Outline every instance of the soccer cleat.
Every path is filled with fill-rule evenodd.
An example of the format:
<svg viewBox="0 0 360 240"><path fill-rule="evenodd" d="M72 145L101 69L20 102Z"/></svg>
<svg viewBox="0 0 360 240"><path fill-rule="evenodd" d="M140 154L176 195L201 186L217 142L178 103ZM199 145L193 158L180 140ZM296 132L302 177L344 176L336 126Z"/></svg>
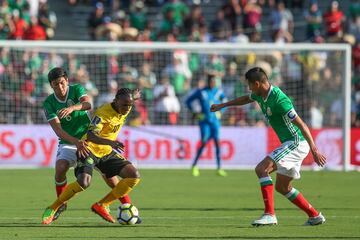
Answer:
<svg viewBox="0 0 360 240"><path fill-rule="evenodd" d="M67 204L65 203L63 203L58 209L55 213L52 221L54 221L58 219L62 212L64 212L67 208Z"/></svg>
<svg viewBox="0 0 360 240"><path fill-rule="evenodd" d="M277 225L277 219L275 215L265 214L263 214L259 219L255 220L251 223L252 225L253 226L257 226L255 227L262 226L266 226Z"/></svg>
<svg viewBox="0 0 360 240"><path fill-rule="evenodd" d="M91 207L91 210L95 213L101 217L105 220L112 223L115 223L115 221L109 212L107 208L98 203L94 203Z"/></svg>
<svg viewBox="0 0 360 240"><path fill-rule="evenodd" d="M309 217L309 218L305 223L304 225L307 226L312 226L319 225L325 223L326 219L325 218L322 214L323 213L319 213L319 215L315 217Z"/></svg>
<svg viewBox="0 0 360 240"><path fill-rule="evenodd" d="M45 211L42 216L42 224L47 225L51 224L53 222L54 218L54 216L56 212L55 210L49 207L45 209Z"/></svg>
<svg viewBox="0 0 360 240"><path fill-rule="evenodd" d="M227 175L228 174L224 171L226 170L220 169L217 170L217 175L222 177L226 177Z"/></svg>
<svg viewBox="0 0 360 240"><path fill-rule="evenodd" d="M193 166L192 169L192 174L194 177L198 177L200 174L199 168L197 166Z"/></svg>

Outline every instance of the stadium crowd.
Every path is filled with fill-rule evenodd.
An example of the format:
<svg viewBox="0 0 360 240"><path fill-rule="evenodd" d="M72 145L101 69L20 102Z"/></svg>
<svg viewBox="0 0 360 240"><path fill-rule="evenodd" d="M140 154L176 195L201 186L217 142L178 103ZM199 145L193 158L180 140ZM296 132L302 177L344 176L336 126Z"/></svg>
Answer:
<svg viewBox="0 0 360 240"><path fill-rule="evenodd" d="M325 126L340 126L342 119L342 100L338 97L343 75L342 56L325 52L283 53L274 51L269 54L223 55L216 53L204 56L179 50L169 53L149 52L117 55L85 57L72 54L42 53L35 51L16 51L3 47L0 52L0 88L2 100L0 121L4 123L44 123L41 108L42 101L51 91L45 74L54 66L61 66L68 70L71 81L81 83L87 90L96 106L113 98L115 90L119 85L132 88L140 88L143 93L143 101L136 102L136 110L131 118L130 124L192 124L183 102L189 92L204 85L205 74L216 74L218 86L222 87L227 97L232 98L247 92L244 80L242 76L245 70L256 64L266 70L272 83L282 87L293 98L300 112L313 128L319 128ZM245 44L251 42L273 42L279 44L290 42L337 43L347 43L352 45L352 126L360 127L360 1L350 0L348 9L342 9L341 2L331 1L327 9L321 9L318 1L311 0L306 3L300 0L226 0L216 11L216 16L210 20L203 13L203 7L211 0L135 0L121 1L117 0L95 1L67 0L71 6L84 5L92 5L93 9L88 18L89 34L92 40L152 42L156 41L175 42L231 42ZM56 17L50 11L46 0L39 0L37 11L33 10L31 1L19 0L3 0L0 9L0 34L3 39L51 39L56 25ZM262 126L266 124L257 105L253 104L246 108L231 109L225 112L224 125L241 125ZM291 95L293 89L302 89L300 95ZM156 16L150 15L148 9L158 9ZM304 33L299 33L297 29L302 29ZM37 30L29 30L37 26ZM330 113L325 118L324 113Z"/></svg>

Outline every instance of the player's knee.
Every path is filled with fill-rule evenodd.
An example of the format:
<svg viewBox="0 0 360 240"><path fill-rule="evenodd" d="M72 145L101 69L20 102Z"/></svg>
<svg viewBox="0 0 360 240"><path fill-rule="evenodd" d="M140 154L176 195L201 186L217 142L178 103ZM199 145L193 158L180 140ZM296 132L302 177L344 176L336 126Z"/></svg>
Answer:
<svg viewBox="0 0 360 240"><path fill-rule="evenodd" d="M260 164L258 164L255 168L255 173L256 173L258 177L262 177L262 176L265 172L265 171L264 167Z"/></svg>
<svg viewBox="0 0 360 240"><path fill-rule="evenodd" d="M55 171L57 175L65 174L68 170L70 166L68 161L62 160L60 160L56 162Z"/></svg>
<svg viewBox="0 0 360 240"><path fill-rule="evenodd" d="M91 176L87 175L83 176L81 176L78 180L79 185L84 189L88 188L90 186L91 182Z"/></svg>

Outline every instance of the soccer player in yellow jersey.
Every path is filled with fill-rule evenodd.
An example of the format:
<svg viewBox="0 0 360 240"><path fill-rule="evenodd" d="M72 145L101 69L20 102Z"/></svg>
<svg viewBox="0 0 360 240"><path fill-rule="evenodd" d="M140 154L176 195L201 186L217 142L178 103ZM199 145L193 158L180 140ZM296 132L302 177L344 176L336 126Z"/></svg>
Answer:
<svg viewBox="0 0 360 240"><path fill-rule="evenodd" d="M54 215L59 207L78 193L85 190L90 184L94 167L96 167L108 178L119 175L122 179L103 199L92 205L91 209L105 220L114 223L115 221L111 215L108 207L114 200L127 194L140 182L140 176L137 169L118 152L123 151L124 145L116 139L132 107L134 101L140 98L140 90L131 90L127 88L121 88L118 91L112 103L105 104L96 110L89 126L88 133L82 138L87 142L90 153L87 158L79 157L78 163L75 172L77 180L69 185L62 194L58 197L56 201L45 210L42 219L42 224L50 224L53 220Z"/></svg>

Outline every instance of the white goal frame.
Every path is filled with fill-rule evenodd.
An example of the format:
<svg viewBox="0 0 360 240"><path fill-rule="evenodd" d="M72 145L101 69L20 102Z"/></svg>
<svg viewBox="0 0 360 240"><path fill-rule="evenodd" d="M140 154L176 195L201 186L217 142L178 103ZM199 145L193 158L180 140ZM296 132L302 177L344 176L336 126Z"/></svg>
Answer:
<svg viewBox="0 0 360 240"><path fill-rule="evenodd" d="M342 129L343 135L343 169L346 171L352 170L350 163L350 154L351 146L350 142L351 126L351 46L348 44L320 44L302 43L282 44L282 45L271 43L252 43L248 44L228 43L190 43L144 42L100 42L78 41L7 41L1 40L0 47L14 47L19 49L23 48L49 49L55 49L60 53L71 52L71 48L78 53L104 53L109 52L114 53L114 50L120 53L141 51L148 50L168 50L177 49L190 50L194 52L198 49L204 53L209 52L213 52L214 49L221 50L225 52L234 52L245 53L250 51L263 53L270 50L290 51L289 52L302 50L307 51L324 51L331 50L344 51L345 55L345 81L342 82L342 87L344 100L343 113L344 119Z"/></svg>

